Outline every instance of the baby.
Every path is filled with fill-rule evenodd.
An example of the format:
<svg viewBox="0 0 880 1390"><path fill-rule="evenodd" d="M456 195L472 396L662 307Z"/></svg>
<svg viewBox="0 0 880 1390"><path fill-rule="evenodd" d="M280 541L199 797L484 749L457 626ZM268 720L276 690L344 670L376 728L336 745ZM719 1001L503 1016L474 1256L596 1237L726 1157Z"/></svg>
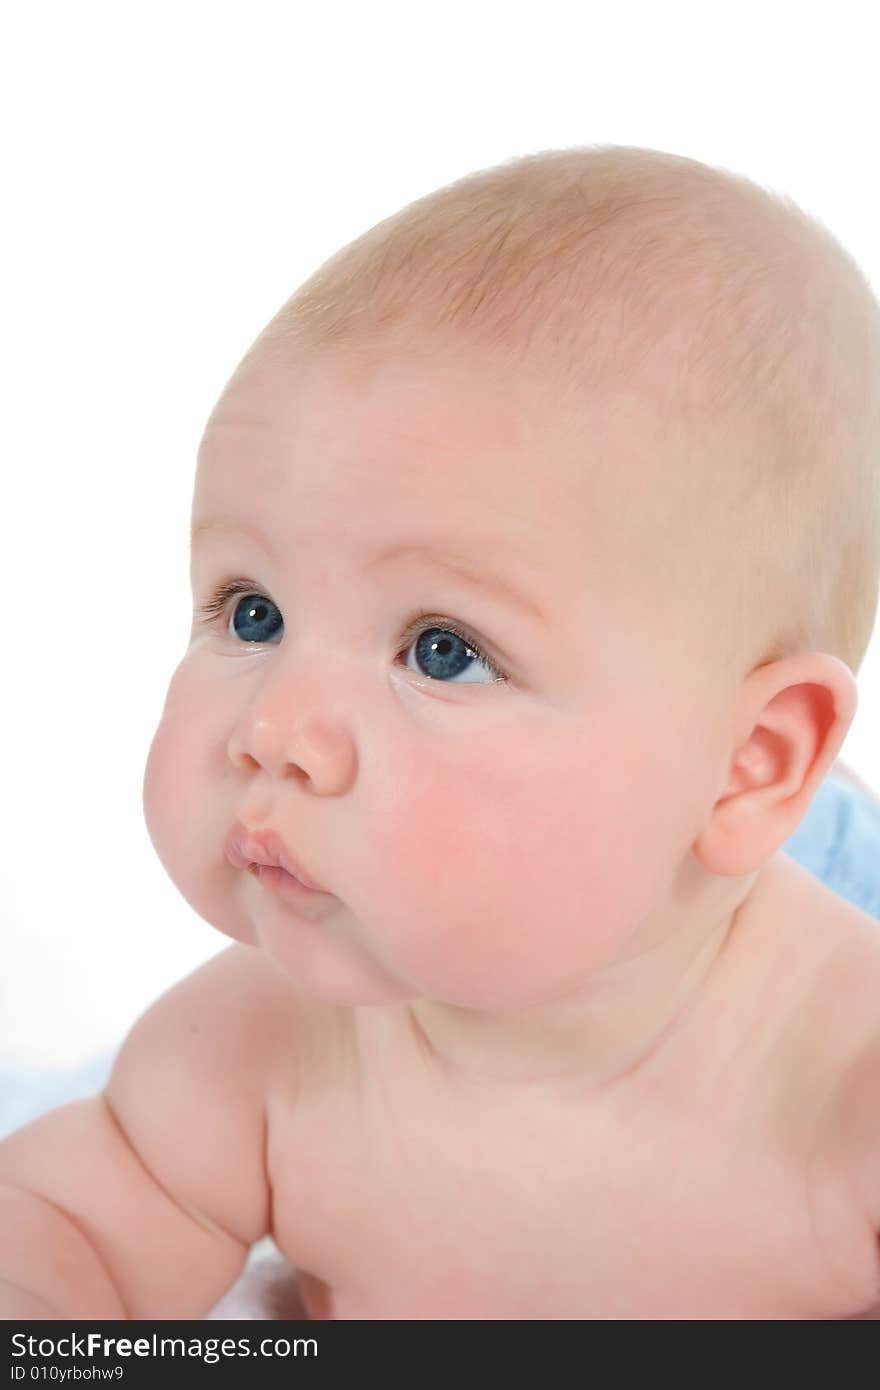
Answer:
<svg viewBox="0 0 880 1390"><path fill-rule="evenodd" d="M856 712L856 673L874 625L880 558L880 311L863 274L828 231L786 199L732 173L657 151L607 146L541 152L462 179L384 221L318 268L257 339L211 413L198 457L193 512L191 640L172 678L144 777L144 816L161 862L194 911L235 942L160 998L132 1028L103 1094L55 1109L0 1144L3 1317L200 1318L241 1274L250 1246L268 1233L293 1267L312 1319L846 1319L880 1315L880 935L872 917L837 896L782 851L833 763Z"/></svg>

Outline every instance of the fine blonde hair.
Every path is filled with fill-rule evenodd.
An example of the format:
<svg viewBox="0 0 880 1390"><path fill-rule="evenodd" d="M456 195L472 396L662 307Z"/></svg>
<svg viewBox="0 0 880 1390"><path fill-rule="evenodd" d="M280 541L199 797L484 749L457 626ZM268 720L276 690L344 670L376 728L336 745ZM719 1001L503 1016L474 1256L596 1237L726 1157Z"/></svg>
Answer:
<svg viewBox="0 0 880 1390"><path fill-rule="evenodd" d="M659 452L655 477L626 479L626 459L614 461L621 484L616 513L627 518L646 579L677 585L669 605L688 595L702 605L730 660L744 669L801 650L828 651L857 673L874 628L880 572L880 305L859 265L826 227L787 196L727 170L669 153L627 146L600 145L541 151L472 173L409 204L338 251L304 282L261 334L245 361L300 346L316 351L378 341L404 331L415 344L453 330L508 356L512 365L550 367L570 408L600 396L619 417L650 397L657 415L659 437L676 447Z"/></svg>

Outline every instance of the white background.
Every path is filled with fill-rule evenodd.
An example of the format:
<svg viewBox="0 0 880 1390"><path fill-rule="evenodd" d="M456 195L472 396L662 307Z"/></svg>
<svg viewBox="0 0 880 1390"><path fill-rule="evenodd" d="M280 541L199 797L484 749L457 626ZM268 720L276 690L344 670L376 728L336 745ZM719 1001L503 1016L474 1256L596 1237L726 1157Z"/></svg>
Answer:
<svg viewBox="0 0 880 1390"><path fill-rule="evenodd" d="M190 621L187 534L196 447L205 417L245 348L298 283L337 248L405 203L467 172L539 148L605 142L651 146L722 165L789 193L828 223L880 289L876 54L865 4L516 4L264 3L42 3L6 7L0 43L0 114L4 133L2 295L2 709L0 1062L71 1064L118 1041L144 1006L184 972L228 944L186 906L154 855L141 815L142 770L171 673L185 650ZM879 790L880 636L876 633L860 678L861 704L843 756Z"/></svg>

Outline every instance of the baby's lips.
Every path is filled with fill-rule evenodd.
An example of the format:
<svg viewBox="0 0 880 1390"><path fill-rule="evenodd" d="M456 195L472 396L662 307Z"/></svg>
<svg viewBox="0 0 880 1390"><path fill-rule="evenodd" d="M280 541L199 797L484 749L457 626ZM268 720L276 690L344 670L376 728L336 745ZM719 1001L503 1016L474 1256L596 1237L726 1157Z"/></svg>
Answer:
<svg viewBox="0 0 880 1390"><path fill-rule="evenodd" d="M312 879L293 857L284 841L277 832L268 827L250 828L237 821L233 825L225 841L224 850L225 857L234 867L248 869L253 863L282 868L307 888L319 892L328 891Z"/></svg>

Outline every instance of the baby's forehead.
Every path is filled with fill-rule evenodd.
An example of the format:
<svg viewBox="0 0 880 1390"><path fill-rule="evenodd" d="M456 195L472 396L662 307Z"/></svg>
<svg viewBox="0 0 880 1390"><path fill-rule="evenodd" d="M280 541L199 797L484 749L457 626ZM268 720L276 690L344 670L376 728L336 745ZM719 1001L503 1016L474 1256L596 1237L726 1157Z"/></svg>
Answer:
<svg viewBox="0 0 880 1390"><path fill-rule="evenodd" d="M651 500L651 489L668 490L669 472L678 466L669 450L681 442L662 439L656 408L624 378L599 385L575 398L552 372L515 363L490 346L452 334L448 339L386 340L318 352L306 350L250 363L230 384L208 424L200 453L200 482L205 493L231 492L233 505L248 486L272 494L274 515L286 524L308 515L343 544L371 527L378 537L423 537L447 553L481 554L506 547L525 573L532 561L563 586L579 582L601 590L603 573L617 591L645 573L648 563L638 518L660 520L663 500Z"/></svg>
<svg viewBox="0 0 880 1390"><path fill-rule="evenodd" d="M473 505L501 506L500 487L534 509L537 523L554 496L566 508L588 488L601 515L601 493L624 480L638 478L646 462L657 468L658 416L652 395L619 375L573 389L571 378L541 359L533 364L514 361L500 349L465 336L435 334L421 341L397 337L316 352L307 349L250 363L231 382L207 424L199 461L225 456L228 467L252 464L256 445L266 457L271 451L299 476L324 476L339 481L360 472L422 489L436 478L470 495Z"/></svg>

